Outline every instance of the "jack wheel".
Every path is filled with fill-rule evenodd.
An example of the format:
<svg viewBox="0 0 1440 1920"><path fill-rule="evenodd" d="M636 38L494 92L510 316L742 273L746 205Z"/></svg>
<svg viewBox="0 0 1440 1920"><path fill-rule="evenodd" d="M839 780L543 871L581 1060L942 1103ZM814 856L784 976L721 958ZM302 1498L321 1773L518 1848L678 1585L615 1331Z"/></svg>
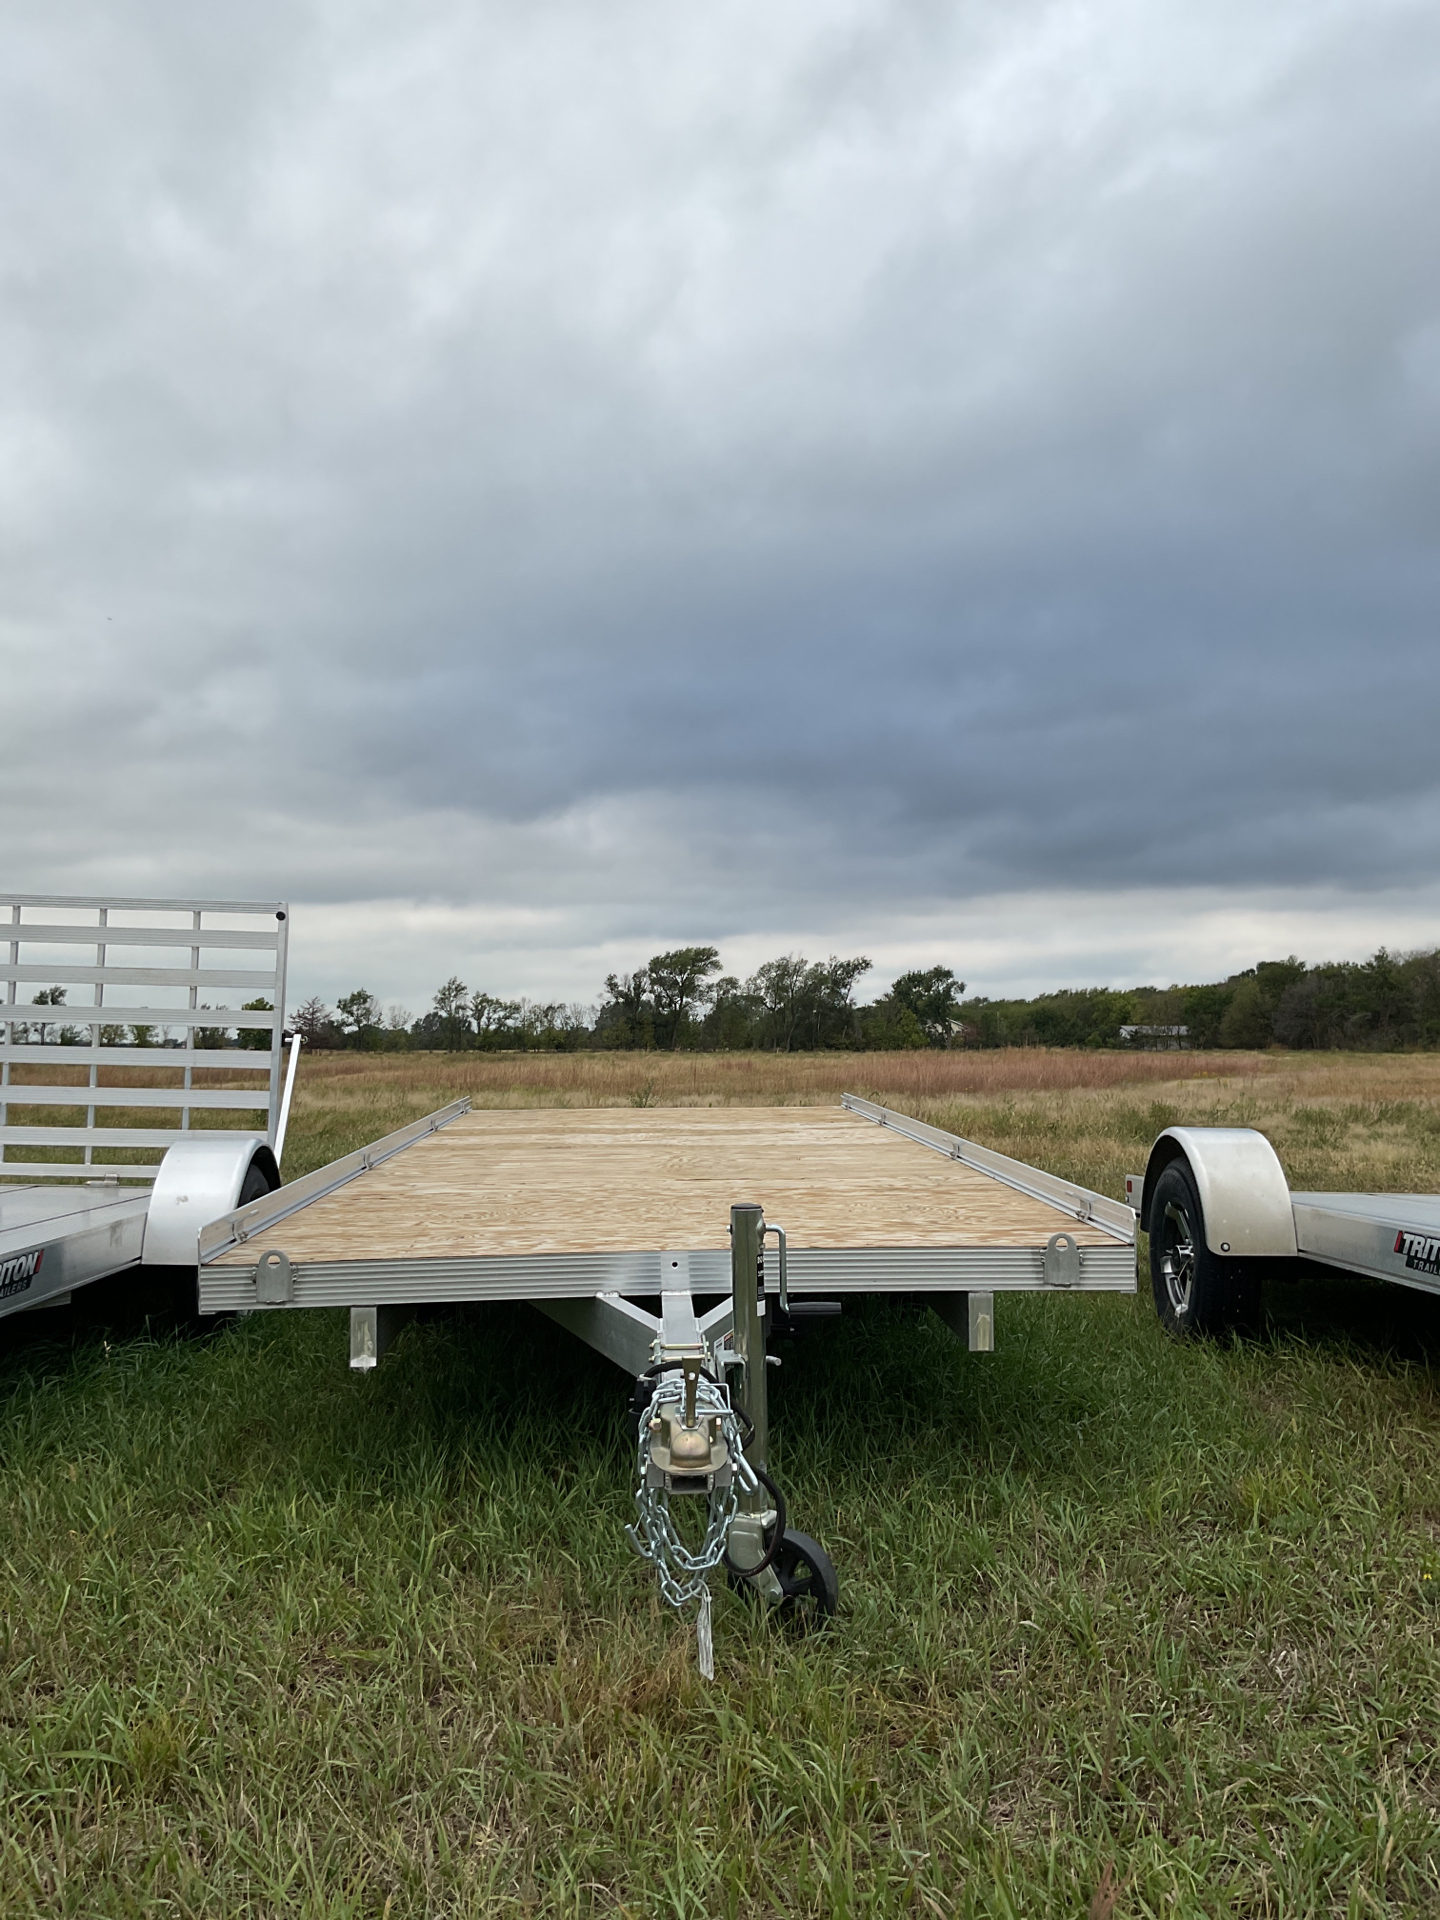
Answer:
<svg viewBox="0 0 1440 1920"><path fill-rule="evenodd" d="M839 1609L839 1587L837 1569L822 1547L810 1537L787 1528L774 1551L771 1566L784 1594L773 1610L791 1628L803 1632L824 1627ZM730 1574L731 1588L759 1597L752 1581Z"/></svg>

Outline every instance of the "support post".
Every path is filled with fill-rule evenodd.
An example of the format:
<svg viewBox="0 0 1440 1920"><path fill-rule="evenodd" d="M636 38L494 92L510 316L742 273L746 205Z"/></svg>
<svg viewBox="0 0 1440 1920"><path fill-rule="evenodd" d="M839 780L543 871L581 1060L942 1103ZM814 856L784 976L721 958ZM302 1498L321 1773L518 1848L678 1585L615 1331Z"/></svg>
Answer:
<svg viewBox="0 0 1440 1920"><path fill-rule="evenodd" d="M958 1338L965 1339L971 1352L994 1352L994 1297L992 1292L972 1292L966 1293L935 1294L927 1296L930 1307Z"/></svg>
<svg viewBox="0 0 1440 1920"><path fill-rule="evenodd" d="M414 1307L392 1305L352 1307L350 1311L350 1366L353 1370L370 1371L377 1366L398 1333L414 1316Z"/></svg>
<svg viewBox="0 0 1440 1920"><path fill-rule="evenodd" d="M768 1427L765 1329L760 1288L764 1221L761 1206L747 1203L731 1206L733 1326L732 1344L743 1365L743 1405L755 1434L745 1454L750 1463L763 1469L768 1466ZM745 1502L752 1510L761 1511L769 1501L763 1488Z"/></svg>

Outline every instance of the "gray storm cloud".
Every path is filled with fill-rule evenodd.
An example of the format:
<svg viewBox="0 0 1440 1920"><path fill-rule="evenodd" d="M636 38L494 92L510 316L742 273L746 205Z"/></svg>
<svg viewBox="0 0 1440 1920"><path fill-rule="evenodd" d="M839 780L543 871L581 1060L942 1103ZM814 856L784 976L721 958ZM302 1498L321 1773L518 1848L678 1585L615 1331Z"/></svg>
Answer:
<svg viewBox="0 0 1440 1920"><path fill-rule="evenodd" d="M567 903L593 928L778 924L801 903L812 920L1044 888L1391 887L1434 877L1440 276L1429 205L1440 169L1440 15L1418 4L1060 4L682 9L432 5L411 8L78 6L5 22L0 436L5 866L15 886Z"/></svg>

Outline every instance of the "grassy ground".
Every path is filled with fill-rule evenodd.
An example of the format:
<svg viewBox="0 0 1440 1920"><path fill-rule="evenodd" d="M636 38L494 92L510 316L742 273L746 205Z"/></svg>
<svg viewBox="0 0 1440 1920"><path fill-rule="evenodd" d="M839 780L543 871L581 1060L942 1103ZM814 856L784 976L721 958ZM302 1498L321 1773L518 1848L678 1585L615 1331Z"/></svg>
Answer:
<svg viewBox="0 0 1440 1920"><path fill-rule="evenodd" d="M630 1495L620 1376L522 1307L477 1309L409 1329L373 1378L348 1374L340 1315L258 1316L206 1341L147 1333L115 1288L76 1326L5 1321L0 1394L0 1913L169 1915L650 1914L1416 1914L1440 1911L1440 1504L1434 1491L1440 1308L1427 1297L1337 1279L1276 1290L1267 1337L1249 1347L1179 1349L1164 1342L1144 1298L1002 1299L994 1356L969 1356L932 1321L867 1302L788 1351L774 1384L775 1462L798 1524L830 1546L842 1572L845 1616L825 1638L793 1644L726 1592L716 1594L717 1681L697 1679L691 1630L664 1611L621 1538ZM291 1176L463 1091L479 1103L830 1100L847 1084L1113 1193L1168 1118L1243 1120L1268 1130L1298 1187L1440 1185L1440 1061L1426 1058L1033 1055L805 1059L307 1059L286 1167Z"/></svg>

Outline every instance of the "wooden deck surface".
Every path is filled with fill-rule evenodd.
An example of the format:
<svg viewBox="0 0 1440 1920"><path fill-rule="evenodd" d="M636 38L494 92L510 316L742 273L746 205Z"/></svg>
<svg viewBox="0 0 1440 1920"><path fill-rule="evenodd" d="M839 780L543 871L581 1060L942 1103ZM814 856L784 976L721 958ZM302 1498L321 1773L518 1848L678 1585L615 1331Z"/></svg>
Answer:
<svg viewBox="0 0 1440 1920"><path fill-rule="evenodd" d="M281 1247L295 1263L725 1248L732 1203L759 1202L768 1219L785 1227L791 1248L1042 1247L1056 1230L1071 1231L1082 1245L1109 1244L1105 1233L853 1114L836 1108L519 1109L470 1113L264 1232L263 1246ZM222 1255L217 1265L254 1265L255 1243Z"/></svg>

